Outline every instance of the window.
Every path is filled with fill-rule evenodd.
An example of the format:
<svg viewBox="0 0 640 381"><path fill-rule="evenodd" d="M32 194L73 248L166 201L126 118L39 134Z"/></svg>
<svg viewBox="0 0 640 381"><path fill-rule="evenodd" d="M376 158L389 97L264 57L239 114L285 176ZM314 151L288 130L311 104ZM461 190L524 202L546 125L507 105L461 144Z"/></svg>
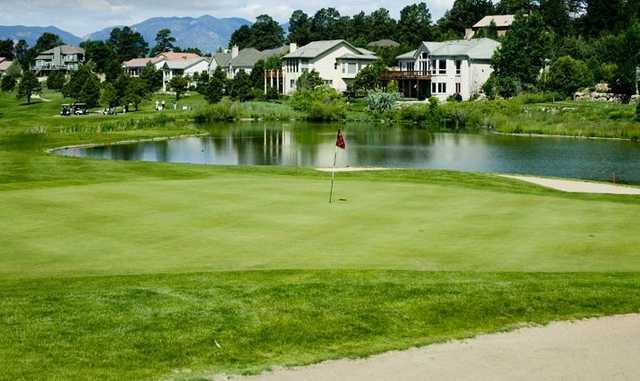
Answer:
<svg viewBox="0 0 640 381"><path fill-rule="evenodd" d="M442 94L446 93L446 83L438 83L437 87L438 89L438 93Z"/></svg>
<svg viewBox="0 0 640 381"><path fill-rule="evenodd" d="M460 60L456 60L455 62L456 70L456 75L461 75L461 62Z"/></svg>
<svg viewBox="0 0 640 381"><path fill-rule="evenodd" d="M436 68L437 61L435 60L431 60L431 74L434 75L436 74L436 72L437 66Z"/></svg>
<svg viewBox="0 0 640 381"><path fill-rule="evenodd" d="M332 80L323 80L324 85L330 86L334 83L333 82Z"/></svg>
<svg viewBox="0 0 640 381"><path fill-rule="evenodd" d="M456 94L461 94L461 83L456 83L455 86L456 90Z"/></svg>
<svg viewBox="0 0 640 381"><path fill-rule="evenodd" d="M414 71L415 63L413 62L407 62L406 65L406 70L409 71Z"/></svg>
<svg viewBox="0 0 640 381"><path fill-rule="evenodd" d="M421 56L423 58L421 59L426 59L428 58L428 54L427 52L423 52Z"/></svg>
<svg viewBox="0 0 640 381"><path fill-rule="evenodd" d="M437 86L437 84L432 82L432 94L438 93L437 92L436 84Z"/></svg>
<svg viewBox="0 0 640 381"><path fill-rule="evenodd" d="M446 74L446 60L439 60L439 74Z"/></svg>
<svg viewBox="0 0 640 381"><path fill-rule="evenodd" d="M357 64L355 63L348 63L348 73L351 74L356 74L357 72Z"/></svg>
<svg viewBox="0 0 640 381"><path fill-rule="evenodd" d="M338 68L338 64L337 60L334 64L334 70L337 70Z"/></svg>

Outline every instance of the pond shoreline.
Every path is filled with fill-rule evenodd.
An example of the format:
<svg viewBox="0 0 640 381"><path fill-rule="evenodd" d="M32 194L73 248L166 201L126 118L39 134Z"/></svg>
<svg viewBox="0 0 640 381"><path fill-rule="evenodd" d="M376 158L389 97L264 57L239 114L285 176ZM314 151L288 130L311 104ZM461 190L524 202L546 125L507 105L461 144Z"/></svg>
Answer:
<svg viewBox="0 0 640 381"><path fill-rule="evenodd" d="M502 136L524 137L535 138L571 138L575 139L598 140L621 141L625 141L635 143L640 143L640 141L629 138L609 137L598 137L575 135L550 134L530 133L512 133L489 130L490 134Z"/></svg>

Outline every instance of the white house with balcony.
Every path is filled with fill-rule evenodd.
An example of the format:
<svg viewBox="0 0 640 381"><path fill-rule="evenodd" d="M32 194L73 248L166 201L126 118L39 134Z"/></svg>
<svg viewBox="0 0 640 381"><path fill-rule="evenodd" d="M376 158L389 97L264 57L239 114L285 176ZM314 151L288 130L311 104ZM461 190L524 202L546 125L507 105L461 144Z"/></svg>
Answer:
<svg viewBox="0 0 640 381"><path fill-rule="evenodd" d="M84 49L77 47L66 45L62 45L41 53L36 57L31 69L37 73L45 74L51 71L76 71L83 62L84 64L85 54Z"/></svg>
<svg viewBox="0 0 640 381"><path fill-rule="evenodd" d="M283 93L288 95L296 91L298 80L303 73L309 71L316 71L325 84L341 92L347 91L348 85L362 69L378 59L374 52L356 47L344 40L327 40L325 41L315 41L301 47L291 44L289 49L289 53L283 57L282 73L284 86Z"/></svg>
<svg viewBox="0 0 640 381"><path fill-rule="evenodd" d="M424 42L415 50L396 57L398 67L385 73L385 80L396 80L403 95L410 98L426 99L432 96L436 97L443 101L453 95L459 94L463 100L467 100L480 93L483 86L493 71L491 64L491 60L495 51L500 47L500 43L494 40L486 38L467 40L456 40L440 42Z"/></svg>
<svg viewBox="0 0 640 381"><path fill-rule="evenodd" d="M205 57L199 57L195 58L180 60L167 60L162 62L164 62L161 68L163 75L163 91L167 91L169 82L176 76L181 76L189 78L193 78L196 73L200 74L208 72L210 63ZM195 85L195 82L191 82L190 85Z"/></svg>

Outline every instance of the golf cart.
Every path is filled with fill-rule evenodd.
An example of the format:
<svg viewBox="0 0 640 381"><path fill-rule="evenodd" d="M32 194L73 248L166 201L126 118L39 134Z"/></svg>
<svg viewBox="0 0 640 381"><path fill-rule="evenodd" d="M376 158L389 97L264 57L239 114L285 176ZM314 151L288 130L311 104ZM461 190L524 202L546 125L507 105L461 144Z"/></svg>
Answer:
<svg viewBox="0 0 640 381"><path fill-rule="evenodd" d="M61 116L82 115L87 115L88 113L88 108L86 104L84 103L75 103L70 105L68 104L63 104L62 107L60 114Z"/></svg>
<svg viewBox="0 0 640 381"><path fill-rule="evenodd" d="M72 112L71 105L67 104L63 104L62 107L60 114L62 116L68 116L72 115Z"/></svg>

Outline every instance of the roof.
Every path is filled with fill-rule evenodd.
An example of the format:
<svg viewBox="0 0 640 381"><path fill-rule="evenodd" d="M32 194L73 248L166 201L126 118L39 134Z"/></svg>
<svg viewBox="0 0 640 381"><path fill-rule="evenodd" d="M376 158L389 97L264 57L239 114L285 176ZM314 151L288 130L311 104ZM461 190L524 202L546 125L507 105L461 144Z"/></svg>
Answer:
<svg viewBox="0 0 640 381"><path fill-rule="evenodd" d="M368 44L367 47L380 48L384 48L399 47L400 45L399 43L390 39L380 39L382 40L375 41Z"/></svg>
<svg viewBox="0 0 640 381"><path fill-rule="evenodd" d="M416 54L417 50L412 50L412 51L396 56L397 61L398 60L405 59L414 59Z"/></svg>
<svg viewBox="0 0 640 381"><path fill-rule="evenodd" d="M339 57L336 58L339 59L344 59L365 60L373 60L373 61L378 59L378 57L374 55L368 55L360 54L362 55L350 53L347 53Z"/></svg>
<svg viewBox="0 0 640 381"><path fill-rule="evenodd" d="M5 57L0 57L0 63L7 60L6 59Z"/></svg>
<svg viewBox="0 0 640 381"><path fill-rule="evenodd" d="M188 60L192 59L201 58L198 54L193 53L179 52L164 52L166 53L161 53L154 58L164 57L167 61L180 60Z"/></svg>
<svg viewBox="0 0 640 381"><path fill-rule="evenodd" d="M85 54L85 53L84 49L78 47L67 45L62 45L57 47L56 47L46 51L42 52L41 55L47 55L54 54L55 50L60 50L61 54L69 55L74 54Z"/></svg>
<svg viewBox="0 0 640 381"><path fill-rule="evenodd" d="M479 38L470 40L455 40L440 42L423 42L422 46L428 51L430 56L466 56L470 59L477 59L488 60L492 58L495 51L500 47L500 43L494 40L487 38ZM418 50L415 50L396 57L396 59L409 59L414 58Z"/></svg>
<svg viewBox="0 0 640 381"><path fill-rule="evenodd" d="M475 28L479 28L490 27L492 20L496 25L498 27L510 27L513 23L515 16L513 15L490 15L483 18L472 27Z"/></svg>
<svg viewBox="0 0 640 381"><path fill-rule="evenodd" d="M212 55L212 59L216 61L217 65L225 67L231 60L231 53L216 53Z"/></svg>
<svg viewBox="0 0 640 381"><path fill-rule="evenodd" d="M13 62L5 59L6 60L0 60L0 71L6 71L11 66Z"/></svg>
<svg viewBox="0 0 640 381"><path fill-rule="evenodd" d="M174 60L169 60L165 61L164 66L170 69L174 69L183 70L187 69L199 63L207 60L201 56L197 58L188 59Z"/></svg>
<svg viewBox="0 0 640 381"><path fill-rule="evenodd" d="M289 46L284 46L282 47L260 51L254 48L246 48L239 51L238 56L229 60L229 62L223 66L241 67L245 67L252 68L258 61L267 59L274 56L280 56L289 53Z"/></svg>
<svg viewBox="0 0 640 381"><path fill-rule="evenodd" d="M147 65L149 63L156 63L156 61L154 61L154 58L135 58L130 60L123 63L123 66L128 67L143 67Z"/></svg>
<svg viewBox="0 0 640 381"><path fill-rule="evenodd" d="M315 58L341 44L345 44L357 52L359 52L364 55L375 56L375 53L365 49L356 47L344 40L333 40L313 41L306 45L299 48L293 52L286 55L285 58Z"/></svg>

